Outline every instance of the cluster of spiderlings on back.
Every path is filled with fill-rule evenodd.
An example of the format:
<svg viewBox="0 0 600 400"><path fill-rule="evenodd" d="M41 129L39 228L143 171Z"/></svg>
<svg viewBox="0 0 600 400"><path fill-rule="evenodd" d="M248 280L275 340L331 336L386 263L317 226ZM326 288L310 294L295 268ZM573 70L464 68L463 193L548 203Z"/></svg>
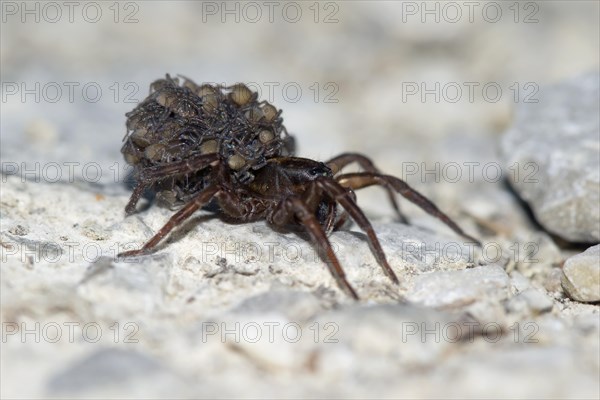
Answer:
<svg viewBox="0 0 600 400"><path fill-rule="evenodd" d="M191 158L201 154L218 153L220 160L230 168L234 179L241 183L250 183L254 177L253 172L266 164L266 160L273 157L294 155L294 140L286 131L280 111L266 101L258 101L257 94L243 84L228 86L206 84L198 85L184 77L180 86L179 79L168 76L151 84L149 96L127 115L127 133L122 150L126 161L138 171L148 167L163 165ZM176 178L157 183L158 189L171 189L175 191L174 196L181 200L203 188L202 177L207 173L203 171L193 175ZM192 181L197 187L187 187Z"/></svg>

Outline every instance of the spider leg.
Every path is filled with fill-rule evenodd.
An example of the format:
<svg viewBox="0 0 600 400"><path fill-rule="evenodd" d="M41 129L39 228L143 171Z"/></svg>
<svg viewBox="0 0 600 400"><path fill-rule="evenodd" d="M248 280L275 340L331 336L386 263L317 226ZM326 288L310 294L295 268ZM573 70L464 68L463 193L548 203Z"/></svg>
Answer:
<svg viewBox="0 0 600 400"><path fill-rule="evenodd" d="M202 191L175 214L168 221L141 249L124 252L117 255L118 258L123 257L131 257L149 253L162 239L177 226L187 219L196 211L205 205L219 190L219 188L215 186L209 186Z"/></svg>
<svg viewBox="0 0 600 400"><path fill-rule="evenodd" d="M332 171L334 175L341 171L345 167L351 163L356 161L365 171L377 174L381 173L369 158L358 153L343 153L326 162L326 164ZM408 224L407 218L403 215L397 202L393 191L389 187L385 187L390 202L401 222Z"/></svg>
<svg viewBox="0 0 600 400"><path fill-rule="evenodd" d="M338 219L335 223L333 227L332 231L338 231L347 221L349 217L348 213L345 211L343 211Z"/></svg>
<svg viewBox="0 0 600 400"><path fill-rule="evenodd" d="M381 265L385 273L394 283L398 284L399 280L387 261L383 250L371 224L365 215L359 207L350 192L344 187L331 178L318 178L315 182L330 196L342 205L346 211L367 234L372 251L379 264Z"/></svg>
<svg viewBox="0 0 600 400"><path fill-rule="evenodd" d="M345 273L340 264L336 256L324 230L315 216L309 209L306 203L297 197L289 197L281 203L271 216L270 221L276 225L282 226L288 223L293 216L296 216L303 226L305 227L317 249L325 252L324 260L328 260L327 265L338 286L356 300L360 299L356 292L348 282Z"/></svg>
<svg viewBox="0 0 600 400"><path fill-rule="evenodd" d="M314 215L322 199L322 191L317 185L311 184L303 194L303 200L309 209L309 210ZM327 235L333 230L337 215L337 205L334 200L327 203L327 216L325 220L321 225Z"/></svg>
<svg viewBox="0 0 600 400"><path fill-rule="evenodd" d="M349 173L338 176L337 181L342 186L354 189L358 189L374 185L380 185L394 190L404 197L418 206L432 216L436 217L443 222L456 233L481 247L482 245L480 241L467 234L451 219L445 214L439 210L437 206L424 196L408 185L407 183L396 177L369 172L361 173Z"/></svg>
<svg viewBox="0 0 600 400"><path fill-rule="evenodd" d="M147 186L147 185L141 183L137 183L129 200L125 208L126 215L130 215L134 213L136 205L143 193Z"/></svg>
<svg viewBox="0 0 600 400"><path fill-rule="evenodd" d="M337 203L331 200L328 204L327 217L324 223L321 224L324 228L325 233L328 234L334 230L338 229L348 220L348 215L346 211L342 211L339 215L337 211ZM303 198L305 204L314 206L314 208L309 208L313 215L321 199L323 190L318 185L312 184L307 188ZM355 202L356 200L356 195L352 189L347 189Z"/></svg>
<svg viewBox="0 0 600 400"><path fill-rule="evenodd" d="M340 229L347 221L349 217L349 214L344 209L339 215L339 216L332 228L332 231L336 231ZM355 192L351 189L348 189L350 194L351 194L353 201L357 201ZM336 205L337 203L335 202L331 202Z"/></svg>
<svg viewBox="0 0 600 400"><path fill-rule="evenodd" d="M153 181L173 176L174 175L182 175L198 171L207 167L213 162L218 161L219 157L215 152L210 154L203 154L190 157L189 159L173 162L166 165L157 165L145 168L141 170L140 177L142 180Z"/></svg>
<svg viewBox="0 0 600 400"><path fill-rule="evenodd" d="M328 234L333 231L333 230L337 224L336 219L336 202L332 202L328 204L327 217L326 221L323 225L325 233Z"/></svg>
<svg viewBox="0 0 600 400"><path fill-rule="evenodd" d="M165 178L171 177L175 175L181 175L198 171L207 167L212 163L218 160L218 155L215 153L191 157L190 159L174 162L167 165L156 165L142 169L139 174L137 183L125 209L127 215L134 213L136 205L146 188L150 187L155 181Z"/></svg>

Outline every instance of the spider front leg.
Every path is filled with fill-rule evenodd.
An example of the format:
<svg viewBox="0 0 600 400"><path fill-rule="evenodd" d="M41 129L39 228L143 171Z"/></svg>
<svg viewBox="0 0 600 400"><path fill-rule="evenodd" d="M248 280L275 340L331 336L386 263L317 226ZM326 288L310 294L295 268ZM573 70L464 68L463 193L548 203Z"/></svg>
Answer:
<svg viewBox="0 0 600 400"><path fill-rule="evenodd" d="M337 204L334 200L327 202L327 210L325 219L321 221L321 225L327 235L340 226L347 220L347 213L343 212L338 219ZM322 191L318 185L310 184L303 195L303 200L313 214L315 213L322 199Z"/></svg>
<svg viewBox="0 0 600 400"><path fill-rule="evenodd" d="M170 218L168 222L149 240L146 243L141 249L124 252L117 255L117 258L126 257L132 257L149 253L166 235L188 218L196 211L208 203L215 195L219 190L219 188L215 186L209 186L202 191L197 195L180 210Z"/></svg>
<svg viewBox="0 0 600 400"><path fill-rule="evenodd" d="M315 216L304 201L297 197L292 196L279 203L276 210L272 214L270 220L273 224L280 226L286 225L295 216L306 229L310 236L312 241L317 247L317 249L325 252L324 259L330 261L326 263L332 275L340 288L357 301L359 298L356 292L349 283L343 270L336 256L324 230Z"/></svg>
<svg viewBox="0 0 600 400"><path fill-rule="evenodd" d="M329 196L335 201L340 203L345 210L355 221L367 235L371 249L378 262L382 267L385 273L395 284L399 284L399 280L387 261L385 254L371 224L356 202L356 198L353 192L343 187L337 182L331 178L326 177L322 177L313 182L317 185Z"/></svg>
<svg viewBox="0 0 600 400"><path fill-rule="evenodd" d="M437 218L443 222L456 233L481 247L482 245L480 241L467 234L451 219L445 214L439 210L437 206L424 196L412 188L405 182L398 178L391 176L368 172L361 173L350 173L341 175L337 177L337 181L341 186L354 189L355 190L374 185L384 186L389 189L393 189L401 195L418 206L429 214Z"/></svg>
<svg viewBox="0 0 600 400"><path fill-rule="evenodd" d="M194 156L189 159L171 163L167 165L158 165L147 167L141 170L137 183L125 209L127 215L134 213L136 205L146 189L161 179L171 177L175 175L182 175L202 170L218 160L218 156L215 152L211 154L205 154Z"/></svg>
<svg viewBox="0 0 600 400"><path fill-rule="evenodd" d="M364 169L366 172L370 172L376 174L380 174L379 170L369 158L359 153L343 153L326 162L326 164L332 171L334 175L335 175L348 165L354 162L358 163L360 167ZM397 202L394 193L391 189L386 187L389 200L402 223L408 223L407 218L403 215Z"/></svg>
<svg viewBox="0 0 600 400"><path fill-rule="evenodd" d="M135 187L131 196L125 208L125 214L129 215L133 214L136 210L136 205L146 189L148 185L137 182Z"/></svg>
<svg viewBox="0 0 600 400"><path fill-rule="evenodd" d="M326 229L326 232L337 231L342 228L349 218L349 214L346 210L342 210L342 211L339 215L335 212L328 217L327 224L328 229ZM358 201L357 200L355 192L353 190L348 188L348 191L354 202ZM337 207L337 202L332 202L330 206L335 210ZM333 219L337 216L337 220Z"/></svg>

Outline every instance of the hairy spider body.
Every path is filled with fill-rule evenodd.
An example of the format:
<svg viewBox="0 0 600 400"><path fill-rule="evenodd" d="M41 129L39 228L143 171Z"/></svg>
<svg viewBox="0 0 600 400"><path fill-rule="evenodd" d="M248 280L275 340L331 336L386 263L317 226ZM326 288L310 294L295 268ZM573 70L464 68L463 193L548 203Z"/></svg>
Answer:
<svg viewBox="0 0 600 400"><path fill-rule="evenodd" d="M348 282L326 235L338 227L350 216L366 233L373 253L386 274L396 284L398 279L388 262L368 218L357 205L354 190L373 185L384 186L394 207L401 217L393 192L400 194L449 226L454 232L475 243L480 243L465 233L430 201L396 177L381 174L367 157L354 153L345 153L326 162L321 162L294 156L293 138L287 134L279 111L267 102L258 102L257 95L241 83L229 87L205 84L199 86L187 78L180 86L178 80L168 76L151 84L151 95L126 116L128 132L122 151L127 162L133 165L137 184L126 208L128 214L134 212L136 204L146 188L153 190L172 207L181 206L166 224L141 249L122 253L120 258L149 253L169 232L188 218L196 211L212 202L217 204L221 213L243 222L263 220L280 227L296 224L304 226L341 289L357 300L359 296ZM358 163L365 172L340 174L343 168L353 162ZM338 213L338 205L344 210Z"/></svg>
<svg viewBox="0 0 600 400"><path fill-rule="evenodd" d="M179 80L168 75L164 78L151 83L150 95L131 112L127 114L127 133L122 151L127 162L135 167L136 171L156 171L162 167L200 158L204 155L215 154L221 162L226 162L240 183L249 183L254 177L254 171L264 166L268 158L287 155L293 152L293 139L287 134L278 109L266 102L258 102L256 94L241 83L230 87L205 84L199 86L186 78L180 87ZM164 198L171 199L173 206L185 203L206 185L207 170L200 168L183 174L175 174L169 179L162 179L152 186ZM142 179L138 179L139 185L126 209L128 213L133 212L137 201L146 187Z"/></svg>

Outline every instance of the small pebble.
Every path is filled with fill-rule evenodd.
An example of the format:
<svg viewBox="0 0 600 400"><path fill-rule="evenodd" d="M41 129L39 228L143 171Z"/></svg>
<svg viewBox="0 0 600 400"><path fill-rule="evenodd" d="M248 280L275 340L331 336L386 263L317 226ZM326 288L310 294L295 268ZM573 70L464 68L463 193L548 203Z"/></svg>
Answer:
<svg viewBox="0 0 600 400"><path fill-rule="evenodd" d="M567 259L564 265L562 283L563 287L572 299L582 302L596 302L600 301L600 244L589 248L584 252Z"/></svg>
<svg viewBox="0 0 600 400"><path fill-rule="evenodd" d="M25 226L19 224L9 229L9 233L19 236L26 236L28 233L29 235L29 228Z"/></svg>

